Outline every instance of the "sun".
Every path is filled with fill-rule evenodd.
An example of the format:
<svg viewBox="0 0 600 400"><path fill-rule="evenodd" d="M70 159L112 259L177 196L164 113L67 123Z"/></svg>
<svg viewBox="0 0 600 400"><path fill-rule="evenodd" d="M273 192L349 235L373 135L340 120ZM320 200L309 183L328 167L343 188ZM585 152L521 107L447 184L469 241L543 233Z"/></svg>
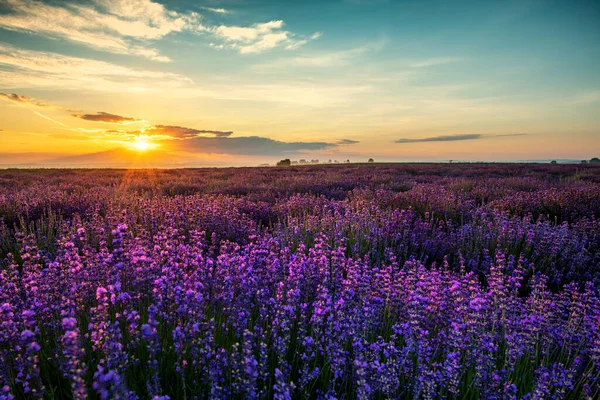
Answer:
<svg viewBox="0 0 600 400"><path fill-rule="evenodd" d="M141 136L136 138L134 142L132 143L132 147L134 150L142 152L142 151L146 151L155 147L155 144L151 142L148 138L149 137Z"/></svg>
<svg viewBox="0 0 600 400"><path fill-rule="evenodd" d="M134 144L134 148L139 151L144 151L150 148L150 144L147 140L141 139L139 140L137 140Z"/></svg>

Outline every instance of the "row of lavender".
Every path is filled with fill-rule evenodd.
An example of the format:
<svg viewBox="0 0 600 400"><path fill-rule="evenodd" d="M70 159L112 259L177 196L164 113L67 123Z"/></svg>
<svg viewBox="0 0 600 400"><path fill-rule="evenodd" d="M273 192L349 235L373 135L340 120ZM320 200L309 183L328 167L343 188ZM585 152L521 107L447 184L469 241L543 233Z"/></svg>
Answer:
<svg viewBox="0 0 600 400"><path fill-rule="evenodd" d="M530 177L515 177L507 165L456 167L448 175L431 166L374 166L352 167L191 171L65 171L44 180L45 171L0 172L0 182L24 183L0 185L0 363L0 398L163 398L549 398L594 398L600 394L600 302L598 293L600 258L600 169L577 170L535 167ZM248 180L273 176L260 193L230 194L219 180L240 181L239 175ZM165 188L198 178L185 195L171 195ZM318 174L326 189L304 190L299 187ZM406 172L408 168L422 169L422 174Z"/></svg>

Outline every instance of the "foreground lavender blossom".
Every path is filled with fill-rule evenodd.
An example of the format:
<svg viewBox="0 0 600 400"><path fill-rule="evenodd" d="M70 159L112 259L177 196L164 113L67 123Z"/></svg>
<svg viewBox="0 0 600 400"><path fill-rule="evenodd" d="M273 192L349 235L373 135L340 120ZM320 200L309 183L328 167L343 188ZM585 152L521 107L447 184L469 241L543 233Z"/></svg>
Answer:
<svg viewBox="0 0 600 400"><path fill-rule="evenodd" d="M0 172L0 399L25 398L279 398L469 398L526 399L599 398L600 386L600 169L589 166L577 171L565 166L531 167L530 176L517 179L511 166L455 166L445 173L432 166L374 166L313 168L198 171L65 171L59 181L44 181L44 172Z"/></svg>

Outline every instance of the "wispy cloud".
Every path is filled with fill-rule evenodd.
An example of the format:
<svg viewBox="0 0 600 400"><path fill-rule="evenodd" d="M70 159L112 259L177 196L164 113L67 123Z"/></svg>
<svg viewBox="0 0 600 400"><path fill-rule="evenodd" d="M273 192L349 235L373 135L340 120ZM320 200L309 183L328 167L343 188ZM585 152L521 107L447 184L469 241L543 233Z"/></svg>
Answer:
<svg viewBox="0 0 600 400"><path fill-rule="evenodd" d="M149 135L168 136L168 137L184 139L206 136L225 137L229 136L234 133L232 131L202 130L178 126L166 125L157 125L149 129L144 129L144 134Z"/></svg>
<svg viewBox="0 0 600 400"><path fill-rule="evenodd" d="M207 29L218 38L222 39L223 43L210 43L213 48L232 48L237 50L242 54L249 54L258 53L280 47L290 50L296 49L310 41L316 39L322 35L319 33L315 33L309 37L301 36L284 29L284 21L280 20L274 20L269 22L253 24L251 27L235 26L229 26L223 25Z"/></svg>
<svg viewBox="0 0 600 400"><path fill-rule="evenodd" d="M89 3L67 2L48 4L33 0L4 0L8 12L0 14L0 28L38 34L53 38L60 38L112 53L135 55L161 62L170 62L170 58L160 53L150 42L161 39L170 34L181 32L204 33L223 41L221 44L211 44L218 48L234 48L243 54L258 53L278 47L289 49L295 49L318 37L319 32L307 37L283 29L284 22L280 20L253 24L249 26L207 26L203 24L202 16L195 12L177 12L151 0L93 0ZM209 12L226 14L230 12L223 8L203 7Z"/></svg>
<svg viewBox="0 0 600 400"><path fill-rule="evenodd" d="M255 136L243 137L227 138L219 137L214 138L204 137L199 137L190 139L183 141L174 141L168 145L175 150L190 152L258 156L256 155L271 156L282 156L305 151L315 151L335 147L335 144L324 142L285 142L274 140L269 138Z"/></svg>
<svg viewBox="0 0 600 400"><path fill-rule="evenodd" d="M33 110L32 110L34 114L35 114L45 119L55 123L65 128L71 129L71 127L62 122L48 116L40 112Z"/></svg>
<svg viewBox="0 0 600 400"><path fill-rule="evenodd" d="M140 120L134 118L128 117L124 117L119 115L103 112L99 112L95 114L72 114L73 117L85 120L97 122L115 123L119 123L136 122Z"/></svg>
<svg viewBox="0 0 600 400"><path fill-rule="evenodd" d="M148 128L137 130L108 130L104 132L111 136L120 136L126 139L133 139L142 135L153 140L171 140L176 139L185 140L200 137L228 137L234 133L231 131L207 130L201 129L197 129L179 126L167 125L155 125Z"/></svg>
<svg viewBox="0 0 600 400"><path fill-rule="evenodd" d="M460 134L456 135L445 135L433 137L424 138L416 139L411 139L405 138L396 140L395 143L409 143L432 142L441 142L458 141L479 139L484 136L481 134Z"/></svg>
<svg viewBox="0 0 600 400"><path fill-rule="evenodd" d="M105 112L97 112L96 114L82 113L78 110L72 109L49 103L45 101L24 95L13 93L0 93L0 98L26 108L38 108L73 113L71 116L84 120L96 122L127 124L146 121L129 117L125 117L118 115ZM100 132L103 130L99 130L80 128L71 128L65 124L37 111L33 109L31 111L41 117L76 131L87 132Z"/></svg>
<svg viewBox="0 0 600 400"><path fill-rule="evenodd" d="M8 66L8 69L0 69L0 87L8 88L27 87L50 87L64 89L82 89L115 92L129 91L150 86L157 89L187 86L192 82L189 78L173 73L136 69L122 66L111 63L83 58L67 56L55 53L19 49L13 46L0 42L0 65Z"/></svg>
<svg viewBox="0 0 600 400"><path fill-rule="evenodd" d="M271 60L267 63L262 63L250 67L257 72L270 72L275 69L306 68L325 68L347 66L356 63L357 59L369 53L377 52L385 46L385 40L379 40L372 43L357 47L339 51L322 52L314 54L304 54L279 58L275 60Z"/></svg>
<svg viewBox="0 0 600 400"><path fill-rule="evenodd" d="M395 143L412 143L435 142L451 142L456 141L475 140L493 137L503 137L524 136L524 133L516 133L514 134L494 134L490 135L480 134L467 134L445 135L437 136L433 137L419 138L405 138L396 140Z"/></svg>
<svg viewBox="0 0 600 400"><path fill-rule="evenodd" d="M14 93L4 93L0 92L0 98L8 101L25 105L29 105L42 108L56 108L56 106L47 103L38 99Z"/></svg>
<svg viewBox="0 0 600 400"><path fill-rule="evenodd" d="M37 109L61 110L64 111L75 111L58 106L50 104L41 100L37 99L27 96L14 93L0 93L0 98L13 103L17 105L28 109L36 115L59 125L66 128L70 128L69 126L36 110Z"/></svg>
<svg viewBox="0 0 600 400"><path fill-rule="evenodd" d="M110 93L161 93L161 96L168 96L180 98L203 97L207 98L261 102L287 103L307 107L319 107L334 106L350 102L358 95L373 89L361 82L343 85L333 84L325 85L315 82L296 80L258 84L232 81L207 82L200 86L187 77L179 74L150 70L130 68L106 62L46 52L19 49L0 42L0 67L5 66L10 68L0 68L0 88L37 88L65 90L74 90L84 92L96 91Z"/></svg>
<svg viewBox="0 0 600 400"><path fill-rule="evenodd" d="M52 37L58 37L99 49L115 53L132 54L163 62L170 61L168 57L162 55L154 48L143 45L140 41L161 38L173 32L179 32L185 29L197 29L201 26L200 17L197 13L180 14L150 0L96 0L89 4L62 2L60 6L31 0L4 0L10 12L0 15L0 27L5 29L30 32Z"/></svg>
<svg viewBox="0 0 600 400"><path fill-rule="evenodd" d="M203 9L214 13L223 14L227 14L231 13L231 11L223 8L217 8L207 7L203 7Z"/></svg>
<svg viewBox="0 0 600 400"><path fill-rule="evenodd" d="M341 145L348 145L361 143L359 141L348 139L341 139L336 142L336 144Z"/></svg>
<svg viewBox="0 0 600 400"><path fill-rule="evenodd" d="M77 76L117 76L121 78L140 78L175 79L191 83L190 79L177 74L155 71L143 70L125 67L116 64L84 58L67 56L55 53L20 49L5 43L0 42L0 64L5 64L16 68L48 73L74 74Z"/></svg>

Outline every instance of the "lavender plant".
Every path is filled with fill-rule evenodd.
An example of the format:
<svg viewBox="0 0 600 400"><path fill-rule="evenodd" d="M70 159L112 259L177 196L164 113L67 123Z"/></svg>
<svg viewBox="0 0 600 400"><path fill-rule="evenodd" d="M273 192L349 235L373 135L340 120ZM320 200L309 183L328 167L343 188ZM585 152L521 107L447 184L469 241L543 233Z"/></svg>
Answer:
<svg viewBox="0 0 600 400"><path fill-rule="evenodd" d="M151 399L205 398L348 399L413 398L560 399L599 398L600 390L600 168L589 166L529 166L524 177L523 166L497 165L367 165L269 169L157 171L70 171L49 176L47 171L0 171L0 399L51 398Z"/></svg>

